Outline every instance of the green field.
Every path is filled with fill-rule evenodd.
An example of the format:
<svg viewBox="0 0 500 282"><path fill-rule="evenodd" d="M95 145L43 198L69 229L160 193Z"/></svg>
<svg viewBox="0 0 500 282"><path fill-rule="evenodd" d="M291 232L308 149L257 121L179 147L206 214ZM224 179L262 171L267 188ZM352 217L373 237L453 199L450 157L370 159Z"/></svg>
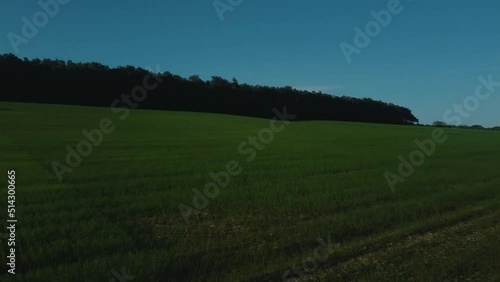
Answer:
<svg viewBox="0 0 500 282"><path fill-rule="evenodd" d="M237 150L240 144L269 126L269 120L215 114L135 110L123 121L108 108L24 104L0 102L0 177L1 181L0 216L3 236L1 242L2 281L282 281L282 276L299 277L305 281L500 281L500 132L491 130L445 129L448 139L403 183L392 192L384 178L385 171L397 172L400 154L406 158L416 147L414 141L429 138L434 128L428 127L316 121L290 123L250 161ZM68 145L74 148L84 138L81 131L95 129L103 118L110 118L116 128L70 173L65 173L61 184L53 171L52 161L64 163ZM191 213L187 225L179 209L181 203L193 207L194 188L202 191L211 180L209 173L222 171L231 160L238 162L241 173L230 178L230 182L198 213ZM6 273L7 241L7 170L16 170L16 279ZM314 255L320 245L318 238L332 243L320 250L322 261L302 264ZM124 269L129 278L121 280L115 275ZM295 276L286 274L295 268Z"/></svg>

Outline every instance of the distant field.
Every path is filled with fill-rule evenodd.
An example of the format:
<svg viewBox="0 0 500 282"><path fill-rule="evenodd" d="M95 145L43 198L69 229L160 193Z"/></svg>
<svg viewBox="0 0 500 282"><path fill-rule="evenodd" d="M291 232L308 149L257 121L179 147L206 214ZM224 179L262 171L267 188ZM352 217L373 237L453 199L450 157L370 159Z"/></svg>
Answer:
<svg viewBox="0 0 500 282"><path fill-rule="evenodd" d="M384 179L384 171L397 171L399 154L407 157L416 147L413 140L429 138L433 128L427 127L335 122L292 122L249 161L238 152L238 145L269 125L269 120L212 114L135 110L123 121L107 108L25 104L0 102L0 177L1 181L0 218L3 234L7 225L7 170L16 170L16 277L19 281L283 281L282 277L299 277L306 281L500 281L500 131L476 130L445 130L449 138L393 193ZM60 184L52 168L52 161L65 162L67 144L74 148L83 139L82 130L98 128L100 120L109 117L117 129L104 136L103 140ZM179 209L180 203L193 207L194 188L202 191L211 180L209 173L222 171L231 160L237 161L241 170L199 214L191 214L187 225ZM7 241L2 237L0 281L15 281L6 273ZM327 243L330 236L331 246L320 250L322 261L303 262L315 257L321 238ZM129 280L117 278L124 268Z"/></svg>

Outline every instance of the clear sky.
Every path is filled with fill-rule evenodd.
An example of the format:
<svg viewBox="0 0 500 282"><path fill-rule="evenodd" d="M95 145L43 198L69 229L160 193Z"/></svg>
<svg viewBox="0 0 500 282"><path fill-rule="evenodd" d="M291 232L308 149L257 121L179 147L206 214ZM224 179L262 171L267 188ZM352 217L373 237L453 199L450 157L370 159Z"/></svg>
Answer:
<svg viewBox="0 0 500 282"><path fill-rule="evenodd" d="M467 97L474 94L480 74L486 78L492 73L494 81L500 81L500 0L401 0L397 13L391 14L391 19L371 40L369 44L351 56L349 64L340 48L341 41L354 46L355 27L365 28L374 18L370 11L388 10L391 0L314 0L310 1L288 0L243 0L230 11L223 13L223 22L215 9L213 0L158 0L154 1L116 0L60 0L58 10L47 16L46 24L39 11L44 11L36 1L2 0L0 4L0 53L14 53L20 57L60 59L78 61L97 61L111 66L130 65L145 67L160 64L160 71L168 71L185 77L197 73L205 80L217 74L228 79L235 77L241 82L274 86L288 85L307 90L321 90L327 93L360 97L368 97L409 107L423 124L443 119L443 114L455 104L462 104ZM469 117L461 119L464 124L500 125L500 86L490 97L470 107ZM23 37L23 16L31 22L38 15L38 31L29 39L17 45L17 54L8 36L11 32ZM237 0L218 0L225 5L238 4Z"/></svg>

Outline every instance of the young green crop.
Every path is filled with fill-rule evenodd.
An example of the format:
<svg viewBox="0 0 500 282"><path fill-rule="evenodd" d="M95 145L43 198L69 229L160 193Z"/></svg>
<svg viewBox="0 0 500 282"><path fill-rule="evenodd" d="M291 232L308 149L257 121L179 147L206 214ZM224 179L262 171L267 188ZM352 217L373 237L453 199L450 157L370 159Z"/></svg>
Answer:
<svg viewBox="0 0 500 282"><path fill-rule="evenodd" d="M398 166L398 155L406 154L417 148L414 141L430 137L433 127L403 126L339 122L292 122L249 162L238 151L238 145L269 125L269 120L215 114L133 110L125 121L116 120L108 108L99 108L0 102L0 178L3 183L0 218L6 225L7 213L7 170L16 170L16 241L19 245L16 260L16 279L26 281L117 281L127 278L140 281L282 281L284 274L312 281L389 281L400 280L431 281L494 280L500 277L497 265L500 253L498 219L500 204L500 175L498 171L500 155L500 132L491 130L445 129L448 139L403 183L392 192L383 175ZM60 182L51 165L55 161L63 161L67 153L65 146L77 144L82 138L81 130L90 130L104 118L111 118L116 128ZM231 159L239 162L241 170L200 213L191 216L187 225L178 206L193 201L193 189L201 189L211 180L210 172L222 171ZM329 238L336 246L326 260L310 271L301 264L314 254L319 238ZM7 244L1 237L0 262L6 266ZM0 276L1 281L15 281L5 270Z"/></svg>

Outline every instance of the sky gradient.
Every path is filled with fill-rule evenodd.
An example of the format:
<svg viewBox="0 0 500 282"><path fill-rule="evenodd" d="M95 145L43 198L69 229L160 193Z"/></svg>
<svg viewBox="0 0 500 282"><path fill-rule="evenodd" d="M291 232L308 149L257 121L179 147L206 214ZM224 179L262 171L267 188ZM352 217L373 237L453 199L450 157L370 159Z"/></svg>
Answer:
<svg viewBox="0 0 500 282"><path fill-rule="evenodd" d="M11 43L12 33L23 37L23 16L33 23L33 16L39 14L38 20L44 22L39 12L45 10L35 1L3 0L0 4L0 53L14 53L20 57L71 60L76 62L95 61L112 66L131 65L143 67L160 65L160 69L186 77L197 73L205 80L216 74L229 79L235 77L242 83L276 86L288 85L301 89L322 91L329 94L371 98L409 107L421 123L431 123L436 120L443 120L443 114L455 105L464 103L467 97L474 94L479 82L478 77L492 75L494 81L500 81L500 2L493 0L466 1L462 0L401 0L399 5L400 13L391 14L391 19L365 48L359 48L359 54L353 54L349 64L339 46L343 42L354 46L355 26L364 31L367 24L375 19L370 11L387 10L393 0L349 0L285 1L243 0L220 17L212 1L204 0L174 1L138 1L126 0L94 1L60 0L57 11L47 16L46 24L41 24L34 36L19 44L17 52ZM462 121L466 125L480 124L487 126L499 125L500 87L489 98L479 101ZM239 2L235 0L220 0L223 6Z"/></svg>

